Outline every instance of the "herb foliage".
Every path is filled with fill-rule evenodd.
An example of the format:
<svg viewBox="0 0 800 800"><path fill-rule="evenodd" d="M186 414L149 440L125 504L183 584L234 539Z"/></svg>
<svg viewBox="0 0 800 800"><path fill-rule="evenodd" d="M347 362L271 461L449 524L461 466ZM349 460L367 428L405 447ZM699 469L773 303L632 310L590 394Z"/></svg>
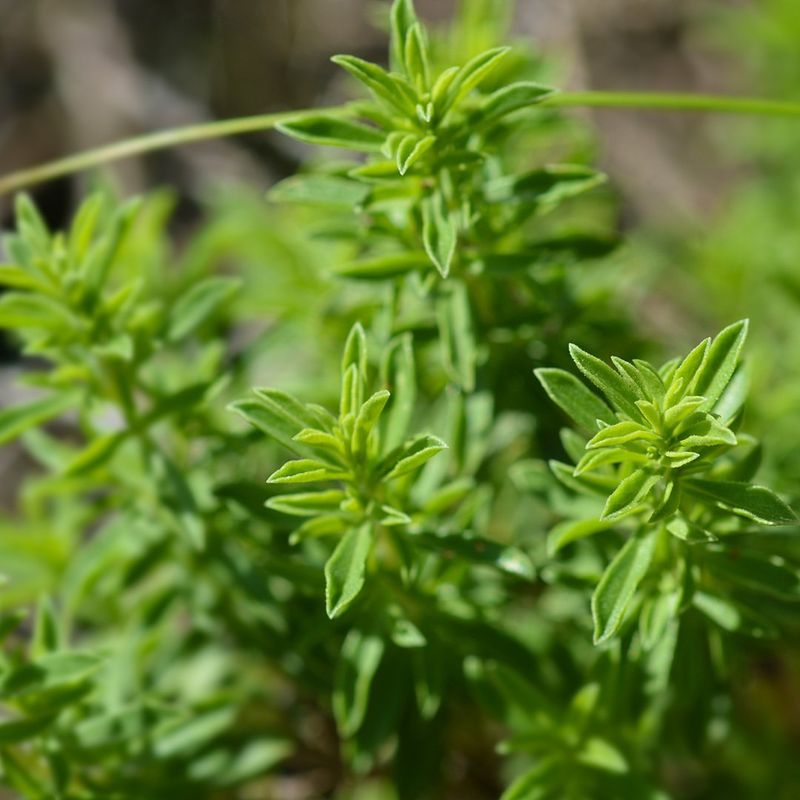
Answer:
<svg viewBox="0 0 800 800"><path fill-rule="evenodd" d="M30 357L34 399L0 410L0 442L18 441L37 467L22 481L17 509L0 520L0 774L5 785L24 798L308 797L369 798L498 797L508 800L689 797L674 776L701 763L724 797L735 781L734 752L715 732L740 725L732 698L738 662L795 629L800 588L795 513L758 478L762 445L745 431L747 321L736 322L660 367L638 357L657 349L634 329L619 295L614 203L582 129L553 111L537 59L504 45L502 2L464 2L449 36L427 30L409 0L391 6L389 69L349 55L334 57L365 97L334 111L299 114L279 126L288 137L344 151L272 187L268 204L231 194L182 253L170 247L166 194L121 204L102 192L85 199L67 232L50 231L27 196L17 200L17 231L5 240L0 321ZM769 745L749 742L767 765Z"/></svg>

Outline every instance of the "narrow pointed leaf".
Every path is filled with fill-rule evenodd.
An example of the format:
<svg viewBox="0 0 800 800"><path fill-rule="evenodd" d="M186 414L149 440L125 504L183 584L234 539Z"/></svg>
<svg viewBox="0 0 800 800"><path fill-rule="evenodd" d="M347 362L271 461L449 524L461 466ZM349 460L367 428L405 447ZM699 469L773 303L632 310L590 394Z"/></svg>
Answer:
<svg viewBox="0 0 800 800"><path fill-rule="evenodd" d="M535 369L535 374L550 398L554 402L581 427L589 431L597 430L597 419L612 425L617 421L613 412L600 398L586 387L580 380L570 373L560 369L550 368Z"/></svg>
<svg viewBox="0 0 800 800"><path fill-rule="evenodd" d="M739 515L767 525L794 525L798 523L798 519L790 507L776 494L768 488L741 482L707 480L703 479L692 479L684 482L686 490L698 497L714 503Z"/></svg>
<svg viewBox="0 0 800 800"><path fill-rule="evenodd" d="M281 132L291 137L307 143L337 147L366 152L380 152L385 138L385 134L376 128L357 122L319 114L309 114L301 119L276 126Z"/></svg>
<svg viewBox="0 0 800 800"><path fill-rule="evenodd" d="M603 643L615 635L623 620L625 612L639 584L647 572L653 555L655 539L654 535L630 538L606 569L592 597L592 611L594 623L594 644Z"/></svg>
<svg viewBox="0 0 800 800"><path fill-rule="evenodd" d="M643 416L635 404L636 399L646 399L639 396L638 390L630 381L623 378L613 369L604 362L573 344L568 348L575 363L580 370L597 388L601 390L615 407L633 420L642 420Z"/></svg>
<svg viewBox="0 0 800 800"><path fill-rule="evenodd" d="M707 397L706 410L711 410L722 395L734 374L748 331L748 320L742 320L729 326L719 333L710 346L701 370L697 378L693 391L697 394Z"/></svg>
<svg viewBox="0 0 800 800"><path fill-rule="evenodd" d="M651 489L660 479L658 475L654 475L640 469L635 471L621 482L609 497L604 508L601 519L606 520L617 520L634 512Z"/></svg>
<svg viewBox="0 0 800 800"><path fill-rule="evenodd" d="M351 529L342 539L325 565L326 591L326 610L330 619L336 618L346 611L364 586L367 559L372 546L372 530L370 525L367 523L359 527Z"/></svg>

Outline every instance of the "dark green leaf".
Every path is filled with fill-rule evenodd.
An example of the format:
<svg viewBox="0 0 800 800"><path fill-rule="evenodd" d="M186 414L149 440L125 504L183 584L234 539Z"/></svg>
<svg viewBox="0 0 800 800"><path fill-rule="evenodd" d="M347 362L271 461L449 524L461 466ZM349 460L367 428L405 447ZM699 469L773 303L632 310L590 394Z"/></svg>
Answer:
<svg viewBox="0 0 800 800"><path fill-rule="evenodd" d="M574 362L579 369L597 388L601 390L615 407L633 420L640 421L644 419L642 413L635 403L636 399L641 399L638 388L628 379L622 377L604 362L573 344L569 344L569 350Z"/></svg>
<svg viewBox="0 0 800 800"><path fill-rule="evenodd" d="M426 253L403 252L370 258L351 263L337 269L336 274L341 276L366 280L388 280L401 277L410 273L429 268L430 260Z"/></svg>
<svg viewBox="0 0 800 800"><path fill-rule="evenodd" d="M589 431L596 431L598 419L611 425L616 422L616 417L608 406L595 394L573 375L563 370L552 368L541 368L535 370L535 374L550 398L581 427Z"/></svg>
<svg viewBox="0 0 800 800"><path fill-rule="evenodd" d="M708 502L712 502L736 514L766 525L793 525L798 523L796 515L784 501L768 488L740 482L691 479L684 482L686 490Z"/></svg>

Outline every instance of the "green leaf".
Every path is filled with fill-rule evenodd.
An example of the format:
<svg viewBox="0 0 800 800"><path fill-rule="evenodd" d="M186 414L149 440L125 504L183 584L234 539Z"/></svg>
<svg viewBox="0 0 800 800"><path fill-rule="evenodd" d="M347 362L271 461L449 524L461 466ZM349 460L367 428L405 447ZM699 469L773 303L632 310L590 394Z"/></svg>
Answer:
<svg viewBox="0 0 800 800"><path fill-rule="evenodd" d="M383 504L381 507L381 511L383 515L380 519L380 524L387 526L409 525L413 520L404 512L389 505Z"/></svg>
<svg viewBox="0 0 800 800"><path fill-rule="evenodd" d="M343 480L349 477L349 473L324 462L311 459L296 459L286 463L270 475L266 482L276 484L292 484L334 480Z"/></svg>
<svg viewBox="0 0 800 800"><path fill-rule="evenodd" d="M403 138L397 148L395 156L398 171L400 175L404 175L429 151L436 141L436 136L430 135L420 138L415 134L409 134Z"/></svg>
<svg viewBox="0 0 800 800"><path fill-rule="evenodd" d="M0 297L0 328L45 330L47 331L72 330L76 327L77 322L68 309L61 303L49 297L43 295L14 292L9 292Z"/></svg>
<svg viewBox="0 0 800 800"><path fill-rule="evenodd" d="M340 735L346 738L353 736L360 728L366 716L369 702L370 690L384 654L385 644L379 636L362 633L354 628L345 637L336 673L332 702L333 712Z"/></svg>
<svg viewBox="0 0 800 800"><path fill-rule="evenodd" d="M695 449L700 447L733 446L737 444L736 436L731 430L709 414L705 412L704 417L694 422L691 417L682 425L678 432L681 449Z"/></svg>
<svg viewBox="0 0 800 800"><path fill-rule="evenodd" d="M78 394L74 392L63 392L44 397L24 404L3 408L0 412L0 445L16 438L30 428L35 427L62 413L76 404L79 398Z"/></svg>
<svg viewBox="0 0 800 800"><path fill-rule="evenodd" d="M478 86L499 64L512 49L508 47L496 47L479 54L466 63L455 75L441 104L437 111L438 116L443 116L451 108L458 105L463 98L474 88Z"/></svg>
<svg viewBox="0 0 800 800"><path fill-rule="evenodd" d="M277 203L317 204L327 206L341 206L351 209L360 205L364 202L369 193L369 187L354 180L339 176L316 174L294 175L282 181L271 188L268 195L270 200Z"/></svg>
<svg viewBox="0 0 800 800"><path fill-rule="evenodd" d="M631 464L646 465L651 462L648 456L630 449L618 447L603 447L605 448L591 450L585 453L579 460L573 473L577 477L600 467L611 464Z"/></svg>
<svg viewBox="0 0 800 800"><path fill-rule="evenodd" d="M658 442L661 438L647 427L638 422L628 421L623 421L603 428L586 443L586 450L593 450L601 448L613 448L636 441L646 440Z"/></svg>
<svg viewBox="0 0 800 800"><path fill-rule="evenodd" d="M404 334L392 341L386 351L382 367L384 382L390 386L392 394L385 420L384 435L381 440L389 451L399 446L407 436L415 408L417 394L416 371L412 334Z"/></svg>
<svg viewBox="0 0 800 800"><path fill-rule="evenodd" d="M407 618L402 617L394 620L391 634L392 642L399 647L407 649L422 648L427 645L426 638L416 625Z"/></svg>
<svg viewBox="0 0 800 800"><path fill-rule="evenodd" d="M677 616L680 597L677 591L663 591L654 596L647 597L643 603L639 619L639 635L643 649L649 651L659 643L664 635L670 623Z"/></svg>
<svg viewBox="0 0 800 800"><path fill-rule="evenodd" d="M651 474L644 470L638 469L622 481L608 498L601 516L601 520L616 520L635 512L642 501L659 480L660 476Z"/></svg>
<svg viewBox="0 0 800 800"><path fill-rule="evenodd" d="M407 30L404 51L404 59L405 67L409 80L413 81L419 91L423 92L429 88L429 74L428 47L424 27L419 23L415 23Z"/></svg>
<svg viewBox="0 0 800 800"><path fill-rule="evenodd" d="M50 232L44 220L30 196L25 193L20 193L15 199L15 211L17 227L22 237L28 242L40 253L44 253L49 250L51 242Z"/></svg>
<svg viewBox="0 0 800 800"><path fill-rule="evenodd" d="M578 196L603 184L606 180L606 176L591 168L573 164L553 164L519 175L505 176L491 180L485 187L487 199L494 203L514 202L519 203L523 201L534 203L534 210L546 210L556 206L565 200Z"/></svg>
<svg viewBox="0 0 800 800"><path fill-rule="evenodd" d="M431 262L427 254L422 252L402 252L373 257L353 262L337 269L336 274L343 277L354 278L364 280L389 280L402 277L410 273L420 271L429 267Z"/></svg>
<svg viewBox="0 0 800 800"><path fill-rule="evenodd" d="M25 718L0 721L0 745L13 745L40 736L55 723L55 715L48 715L41 717Z"/></svg>
<svg viewBox="0 0 800 800"><path fill-rule="evenodd" d="M588 380L604 393L610 402L620 411L634 421L643 421L643 416L635 401L641 398L636 387L630 380L622 378L617 372L601 360L590 354L574 344L569 344L569 350L575 364Z"/></svg>
<svg viewBox="0 0 800 800"><path fill-rule="evenodd" d="M717 541L717 537L712 533L699 525L681 516L679 516L666 523L667 530L673 535L689 544L706 543Z"/></svg>
<svg viewBox="0 0 800 800"><path fill-rule="evenodd" d="M199 282L191 287L186 294L179 298L170 314L166 337L171 342L180 341L210 318L222 304L232 297L240 287L241 283L238 279L219 277L211 277Z"/></svg>
<svg viewBox="0 0 800 800"><path fill-rule="evenodd" d="M390 396L388 390L382 390L373 394L360 408L355 421L352 440L352 449L355 457L362 458L366 455L369 436L375 428Z"/></svg>
<svg viewBox="0 0 800 800"><path fill-rule="evenodd" d="M784 501L768 488L742 482L706 480L702 479L687 479L684 483L686 490L707 502L712 502L738 515L766 525L794 525L798 523L796 515Z"/></svg>
<svg viewBox="0 0 800 800"><path fill-rule="evenodd" d="M578 462L583 457L586 452L585 446L587 441L585 436L569 428L562 428L559 432L559 438L564 449L567 454L573 461Z"/></svg>
<svg viewBox="0 0 800 800"><path fill-rule="evenodd" d="M50 597L45 597L38 604L33 636L31 643L30 654L35 658L57 651L60 645L62 634L55 607Z"/></svg>
<svg viewBox="0 0 800 800"><path fill-rule="evenodd" d="M707 400L704 410L712 410L733 377L743 345L747 336L748 328L748 320L742 320L729 326L719 333L710 346L701 370L697 377L694 389L694 393L705 396Z"/></svg>
<svg viewBox="0 0 800 800"><path fill-rule="evenodd" d="M510 785L502 795L500 800L548 800L553 797L553 793L562 782L561 773L561 763L557 755L549 755L540 759L535 766L525 772Z"/></svg>
<svg viewBox="0 0 800 800"><path fill-rule="evenodd" d="M255 389L256 399L248 399L234 402L228 408L241 416L251 424L288 449L302 456L307 456L311 454L310 448L293 438L303 429L316 427L318 420L302 403L286 393L270 389Z"/></svg>
<svg viewBox="0 0 800 800"><path fill-rule="evenodd" d="M326 591L326 608L328 617L333 619L341 615L355 599L363 587L365 579L366 563L372 546L373 536L371 525L367 523L348 531L341 540L325 565Z"/></svg>
<svg viewBox="0 0 800 800"><path fill-rule="evenodd" d="M709 351L710 339L705 339L688 354L676 368L671 379L673 384L680 379L683 391L682 394L693 393L698 380L701 374L701 366Z"/></svg>
<svg viewBox="0 0 800 800"><path fill-rule="evenodd" d="M552 401L557 405L578 425L588 431L596 431L598 419L611 425L617 421L612 411L597 395L592 392L577 378L564 370L552 368L540 368L533 371Z"/></svg>
<svg viewBox="0 0 800 800"><path fill-rule="evenodd" d="M417 533L409 540L422 547L438 554L445 559L461 558L474 563L493 567L505 573L531 581L535 579L535 569L531 560L521 549L469 534L440 535L433 533Z"/></svg>
<svg viewBox="0 0 800 800"><path fill-rule="evenodd" d="M392 480L412 472L420 467L440 452L448 448L447 444L437 437L432 435L423 434L416 437L402 447L393 452L384 460L379 468L379 472L385 475L385 480Z"/></svg>
<svg viewBox="0 0 800 800"><path fill-rule="evenodd" d="M557 524L549 533L547 539L547 551L549 556L553 556L564 547L571 543L609 529L613 523L603 520L588 519L577 521L567 521Z"/></svg>
<svg viewBox="0 0 800 800"><path fill-rule="evenodd" d="M394 69L406 71L405 56L407 39L410 31L414 25L419 23L412 0L394 0L390 15L390 32L392 65Z"/></svg>
<svg viewBox="0 0 800 800"><path fill-rule="evenodd" d="M592 612L594 623L594 644L601 644L614 636L622 623L625 612L639 584L647 572L651 562L654 550L655 536L651 534L646 536L630 538L607 567L592 597Z"/></svg>
<svg viewBox="0 0 800 800"><path fill-rule="evenodd" d="M474 390L477 355L477 347L474 334L471 309L466 287L463 283L453 281L436 301L436 312L444 363L450 377L457 382L466 393Z"/></svg>
<svg viewBox="0 0 800 800"><path fill-rule="evenodd" d="M151 468L154 479L165 507L176 520L179 531L185 538L188 544L197 551L203 551L205 547L206 527L192 489L185 476L173 461L164 453L159 451L154 453L151 459Z"/></svg>
<svg viewBox="0 0 800 800"><path fill-rule="evenodd" d="M231 704L192 714L190 717L171 721L153 732L153 751L159 758L166 759L188 755L197 751L224 733L234 725L238 709Z"/></svg>
<svg viewBox="0 0 800 800"><path fill-rule="evenodd" d="M77 701L92 688L91 680L101 665L101 658L95 653L84 651L72 650L46 654L5 674L0 681L0 698L9 699L32 715L43 715L50 714Z"/></svg>
<svg viewBox="0 0 800 800"><path fill-rule="evenodd" d="M337 55L332 57L332 62L343 68L368 88L379 101L383 101L391 108L407 116L413 116L416 98L411 88L391 76L387 72L377 65L351 55Z"/></svg>
<svg viewBox="0 0 800 800"><path fill-rule="evenodd" d="M105 465L113 456L120 445L126 440L131 432L127 430L111 434L106 434L96 437L82 450L68 462L64 468L64 474L68 476L74 476L86 474Z"/></svg>
<svg viewBox="0 0 800 800"><path fill-rule="evenodd" d="M313 113L289 123L285 123L275 126L279 131L291 137L307 143L344 148L352 150L368 152L380 152L385 136L379 129L364 124L321 114Z"/></svg>
<svg viewBox="0 0 800 800"><path fill-rule="evenodd" d="M340 490L328 490L317 492L308 492L270 497L266 502L266 506L274 510L297 516L314 516L327 512L338 511L341 504L346 498L346 494Z"/></svg>
<svg viewBox="0 0 800 800"><path fill-rule="evenodd" d="M770 623L751 610L743 607L729 598L724 598L701 591L695 591L692 597L692 604L709 619L724 630L760 638L775 635L775 629Z"/></svg>
<svg viewBox="0 0 800 800"><path fill-rule="evenodd" d="M16 289L33 290L42 293L46 293L52 290L50 286L35 275L20 267L13 265L0 265L0 285Z"/></svg>
<svg viewBox="0 0 800 800"><path fill-rule="evenodd" d="M350 366L354 365L359 373L365 377L367 369L367 348L366 335L363 327L360 323L356 323L351 329L346 340L340 368L342 376L344 375Z"/></svg>
<svg viewBox="0 0 800 800"><path fill-rule="evenodd" d="M569 489L584 494L599 495L605 498L617 488L618 483L616 478L609 475L588 474L574 475L574 467L555 460L550 460L548 464L555 477Z"/></svg>
<svg viewBox="0 0 800 800"><path fill-rule="evenodd" d="M577 760L582 764L615 774L623 774L628 772L628 765L626 760L619 750L604 739L597 737L590 737L583 745L577 755Z"/></svg>
<svg viewBox="0 0 800 800"><path fill-rule="evenodd" d="M494 123L503 117L518 110L535 105L556 92L553 88L530 82L518 82L503 87L488 96L480 109L474 116L474 122L482 127Z"/></svg>
<svg viewBox="0 0 800 800"><path fill-rule="evenodd" d="M745 554L728 550L711 549L708 553L705 561L710 571L720 578L728 582L757 592L774 596L782 599L795 601L800 599L800 573L778 558L770 559L762 556Z"/></svg>
<svg viewBox="0 0 800 800"><path fill-rule="evenodd" d="M458 231L455 220L445 207L443 198L437 193L423 200L422 205L423 229L423 243L426 251L432 262L444 279L448 276L456 248Z"/></svg>

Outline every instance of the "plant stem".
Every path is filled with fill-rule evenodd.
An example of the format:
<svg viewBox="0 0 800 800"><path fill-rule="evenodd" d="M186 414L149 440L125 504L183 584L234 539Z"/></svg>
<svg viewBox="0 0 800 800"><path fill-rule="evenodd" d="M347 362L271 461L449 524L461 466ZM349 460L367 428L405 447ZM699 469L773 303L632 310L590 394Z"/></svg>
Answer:
<svg viewBox="0 0 800 800"><path fill-rule="evenodd" d="M151 133L88 150L31 168L10 173L0 178L0 196L53 179L140 154L200 141L269 130L282 123L289 122L311 112L300 110L294 111L229 119L179 127ZM586 91L555 93L536 105L544 107L596 107L709 112L735 114L800 117L800 102L783 101L754 98L674 93ZM344 105L323 110L324 114L343 116L353 113L351 106Z"/></svg>
<svg viewBox="0 0 800 800"><path fill-rule="evenodd" d="M10 173L0 178L0 196L60 177L137 155L190 143L273 129L279 124L292 121L311 112L303 110L235 118L172 128L123 140L104 146L87 150L31 168ZM323 109L326 114L344 115L351 112L347 105L330 109Z"/></svg>
<svg viewBox="0 0 800 800"><path fill-rule="evenodd" d="M540 105L562 107L591 107L628 108L648 110L672 110L757 115L800 117L800 102L796 102L732 96L674 93L585 91L556 93L545 98Z"/></svg>

